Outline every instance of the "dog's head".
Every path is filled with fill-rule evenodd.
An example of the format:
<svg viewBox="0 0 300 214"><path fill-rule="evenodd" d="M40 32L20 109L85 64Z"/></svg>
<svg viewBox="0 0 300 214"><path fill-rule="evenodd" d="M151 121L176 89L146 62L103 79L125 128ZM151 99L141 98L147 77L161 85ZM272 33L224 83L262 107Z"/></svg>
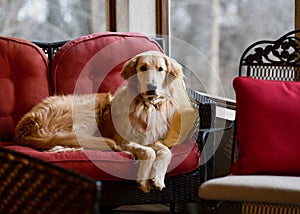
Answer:
<svg viewBox="0 0 300 214"><path fill-rule="evenodd" d="M182 78L183 74L181 65L174 60L167 56L159 52L155 51L142 52L144 53L139 54L128 61L124 65L121 74L123 78L128 80L130 87L135 87L141 95L147 98L152 98L163 95L166 91L171 83L175 78Z"/></svg>

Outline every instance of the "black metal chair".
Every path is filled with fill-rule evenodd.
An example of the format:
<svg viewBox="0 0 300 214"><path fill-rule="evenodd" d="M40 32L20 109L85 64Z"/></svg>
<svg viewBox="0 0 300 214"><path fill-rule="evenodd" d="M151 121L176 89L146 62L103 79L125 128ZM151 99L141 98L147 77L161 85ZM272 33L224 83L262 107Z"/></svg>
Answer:
<svg viewBox="0 0 300 214"><path fill-rule="evenodd" d="M267 80L271 81L275 80L286 81L299 81L300 61L300 30L295 30L288 33L276 40L264 40L256 42L249 46L243 53L240 60L239 72L239 76L244 76L256 79ZM204 206L204 213L262 213L266 214L273 213L298 213L300 210L300 202L292 203L286 201L286 192L278 190L283 200L271 198L272 199L262 197L260 201L249 195L246 197L242 195L238 198L233 199L234 192L238 190L242 192L244 187L250 189L251 193L256 192L256 195L262 193L264 188L260 187L255 188L255 184L249 188L249 184L255 180L260 181L260 177L254 178L247 175L240 179L235 180L241 184L238 188L232 183L236 177L230 175L224 177L213 179L200 186L199 195L202 199ZM231 154L231 165L239 158L237 146L237 128L239 125L236 118L234 126L234 131L233 144ZM215 194L209 194L216 190ZM237 110L237 116L240 114ZM266 186L265 189L270 188Z"/></svg>

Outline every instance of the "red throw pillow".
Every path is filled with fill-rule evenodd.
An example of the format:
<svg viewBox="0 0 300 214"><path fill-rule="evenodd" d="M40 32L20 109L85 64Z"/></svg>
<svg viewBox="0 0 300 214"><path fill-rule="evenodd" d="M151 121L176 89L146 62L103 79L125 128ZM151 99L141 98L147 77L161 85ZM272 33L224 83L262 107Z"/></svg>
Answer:
<svg viewBox="0 0 300 214"><path fill-rule="evenodd" d="M232 168L232 174L270 174L293 175L300 175L300 83L296 82L261 80L244 77L239 77L234 80L233 85L236 93L237 121L237 136L240 159L235 162Z"/></svg>

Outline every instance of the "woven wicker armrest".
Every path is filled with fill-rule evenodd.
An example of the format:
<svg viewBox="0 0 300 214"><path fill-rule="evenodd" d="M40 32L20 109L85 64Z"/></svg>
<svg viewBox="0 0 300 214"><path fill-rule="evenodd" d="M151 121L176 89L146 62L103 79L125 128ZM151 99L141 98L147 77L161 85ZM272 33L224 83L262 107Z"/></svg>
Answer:
<svg viewBox="0 0 300 214"><path fill-rule="evenodd" d="M71 213L96 213L99 208L97 204L99 201L101 183L92 180L88 178L47 162L37 159L28 156L17 152L6 149L0 147L0 161L1 165L0 170L0 198L1 202L0 207L0 213L41 213Z"/></svg>
<svg viewBox="0 0 300 214"><path fill-rule="evenodd" d="M203 95L200 94L190 89L187 89L188 94L192 103L194 107L198 109L199 115L198 120L195 125L196 130L194 132L194 136L193 136L197 143L201 152L201 157L205 157L205 152L202 151L206 143L211 143L209 144L214 145L215 137L215 133L210 130L215 130L216 120L216 102ZM215 156L213 155L207 163L200 167L201 173L202 174L201 181L202 183L210 178L214 177L215 171Z"/></svg>
<svg viewBox="0 0 300 214"><path fill-rule="evenodd" d="M199 144L201 151L203 147L206 141L206 140L203 136L204 131L208 130L215 127L216 121L216 103L212 100L207 97L200 94L188 88L187 91L188 94L193 106L197 109L199 113L199 117L195 125L197 129L197 131L194 136L197 141L198 145Z"/></svg>

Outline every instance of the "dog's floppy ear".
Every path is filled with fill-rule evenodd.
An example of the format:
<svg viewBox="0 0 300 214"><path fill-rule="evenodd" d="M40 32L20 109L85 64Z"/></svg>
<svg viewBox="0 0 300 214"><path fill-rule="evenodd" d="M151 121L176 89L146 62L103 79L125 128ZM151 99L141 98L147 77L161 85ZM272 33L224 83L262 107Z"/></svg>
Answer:
<svg viewBox="0 0 300 214"><path fill-rule="evenodd" d="M183 77L182 66L175 60L169 57L165 57L166 65L167 65L168 73L172 75L177 78L181 78Z"/></svg>
<svg viewBox="0 0 300 214"><path fill-rule="evenodd" d="M135 57L129 60L124 64L121 72L121 76L125 79L127 79L132 76L136 74L136 69L138 58L139 57Z"/></svg>

